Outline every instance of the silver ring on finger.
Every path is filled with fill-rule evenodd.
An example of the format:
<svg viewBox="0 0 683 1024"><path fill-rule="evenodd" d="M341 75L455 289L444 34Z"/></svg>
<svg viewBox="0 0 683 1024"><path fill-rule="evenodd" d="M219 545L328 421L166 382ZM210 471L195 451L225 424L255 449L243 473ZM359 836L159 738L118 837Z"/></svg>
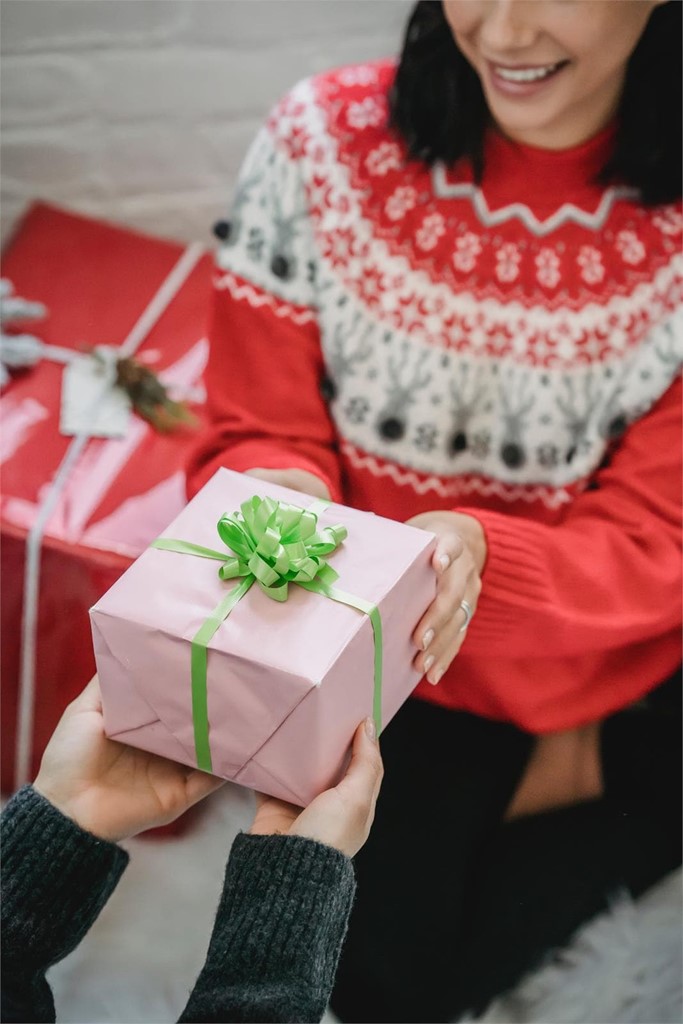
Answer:
<svg viewBox="0 0 683 1024"><path fill-rule="evenodd" d="M463 599L460 603L460 607L465 615L465 620L458 633L464 633L469 626L474 613L472 607L466 599Z"/></svg>

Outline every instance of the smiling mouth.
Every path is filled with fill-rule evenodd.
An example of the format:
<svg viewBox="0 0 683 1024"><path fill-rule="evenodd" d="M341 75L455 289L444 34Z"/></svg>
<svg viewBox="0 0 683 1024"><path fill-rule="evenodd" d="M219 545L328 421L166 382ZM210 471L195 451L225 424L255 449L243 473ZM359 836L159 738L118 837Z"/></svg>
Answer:
<svg viewBox="0 0 683 1024"><path fill-rule="evenodd" d="M541 66L529 67L506 67L494 64L492 66L494 74L499 78L507 82L518 84L524 84L537 82L548 78L555 74L569 63L566 59L555 63Z"/></svg>

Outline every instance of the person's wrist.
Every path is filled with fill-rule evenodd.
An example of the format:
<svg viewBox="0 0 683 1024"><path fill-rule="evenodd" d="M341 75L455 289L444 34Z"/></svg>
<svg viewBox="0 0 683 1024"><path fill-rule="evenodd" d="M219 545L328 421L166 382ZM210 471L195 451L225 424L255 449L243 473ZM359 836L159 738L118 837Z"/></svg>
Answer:
<svg viewBox="0 0 683 1024"><path fill-rule="evenodd" d="M480 576L483 572L487 557L487 548L486 535L483 527L479 520L469 514L454 512L456 529L469 548Z"/></svg>
<svg viewBox="0 0 683 1024"><path fill-rule="evenodd" d="M41 778L40 773L33 784L34 790L51 804L54 808L84 831L89 833L100 839L111 842L118 842L126 836L107 827L98 816L91 811L97 800L88 800L87 795L82 792L78 793L72 793Z"/></svg>

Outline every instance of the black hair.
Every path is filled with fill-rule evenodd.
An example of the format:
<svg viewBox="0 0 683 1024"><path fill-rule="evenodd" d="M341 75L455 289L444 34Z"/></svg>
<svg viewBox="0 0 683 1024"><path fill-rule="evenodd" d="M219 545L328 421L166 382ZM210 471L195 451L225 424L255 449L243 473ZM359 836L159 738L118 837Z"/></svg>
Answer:
<svg viewBox="0 0 683 1024"><path fill-rule="evenodd" d="M439 160L449 165L464 157L470 160L476 182L481 182L484 167L483 142L490 115L479 78L456 44L440 0L419 0L412 12L406 30L403 47L390 95L390 124L406 144L410 156L431 165ZM628 63L625 83L618 112L615 148L608 163L599 174L600 183L618 183L638 188L642 203L649 205L676 201L682 192L682 10L681 0L670 0L653 10L644 31Z"/></svg>

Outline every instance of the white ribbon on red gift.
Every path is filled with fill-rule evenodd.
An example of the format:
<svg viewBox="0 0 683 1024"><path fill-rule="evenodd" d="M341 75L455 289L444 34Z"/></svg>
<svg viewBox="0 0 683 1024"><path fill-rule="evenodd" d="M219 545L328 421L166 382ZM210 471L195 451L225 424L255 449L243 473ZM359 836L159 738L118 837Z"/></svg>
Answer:
<svg viewBox="0 0 683 1024"><path fill-rule="evenodd" d="M72 472L92 435L86 429L72 439L53 480L40 502L36 518L27 535L22 616L19 691L17 719L15 763L15 785L19 787L29 781L30 777L35 706L35 669L40 571L40 555L44 531ZM118 353L121 358L132 357L184 284L205 251L201 244L193 243L187 247L119 348ZM93 424L102 395L98 395L92 406L92 413L87 417Z"/></svg>

